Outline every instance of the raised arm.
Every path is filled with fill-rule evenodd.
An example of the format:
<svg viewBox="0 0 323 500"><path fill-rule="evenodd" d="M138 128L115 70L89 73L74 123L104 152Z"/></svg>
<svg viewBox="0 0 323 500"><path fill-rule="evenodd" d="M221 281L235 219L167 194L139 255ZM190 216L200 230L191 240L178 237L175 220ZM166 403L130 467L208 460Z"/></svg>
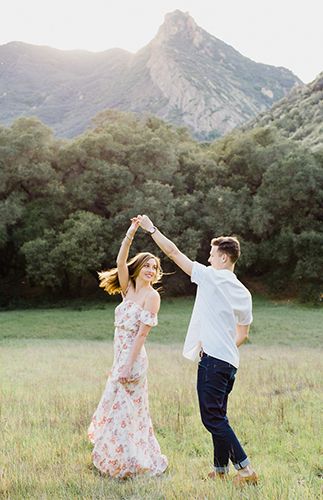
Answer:
<svg viewBox="0 0 323 500"><path fill-rule="evenodd" d="M131 220L131 224L127 231L125 236L121 244L117 258L117 266L119 282L123 293L125 294L128 286L129 278L129 274L128 270L127 263L129 252L130 247L133 239L139 226L139 221L136 217Z"/></svg>
<svg viewBox="0 0 323 500"><path fill-rule="evenodd" d="M140 222L140 226L146 231L150 233L152 238L159 247L170 259L174 261L176 265L180 267L185 273L191 276L192 272L193 262L184 254L180 251L172 241L165 236L155 227L150 219L145 215L141 216L136 217Z"/></svg>

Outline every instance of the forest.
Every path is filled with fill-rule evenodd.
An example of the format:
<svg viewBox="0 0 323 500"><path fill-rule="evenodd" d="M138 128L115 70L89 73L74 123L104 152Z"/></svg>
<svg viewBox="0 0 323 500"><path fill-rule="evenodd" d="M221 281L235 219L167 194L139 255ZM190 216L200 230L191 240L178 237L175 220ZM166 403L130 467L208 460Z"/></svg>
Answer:
<svg viewBox="0 0 323 500"><path fill-rule="evenodd" d="M9 127L0 126L0 307L6 307L20 301L85 297L97 293L97 272L114 266L119 246L128 226L130 217L142 213L148 214L158 228L176 243L179 248L191 258L206 264L211 237L233 234L239 236L242 254L236 270L239 277L251 290L283 298L297 297L303 301L318 302L322 297L323 253L323 148L314 150L282 135L272 126L257 127L251 130L236 131L210 143L194 141L185 128L176 128L153 116L139 116L114 110L101 112L94 120L94 127L73 140L56 139L52 131L36 118L19 118ZM187 277L166 258L162 257L164 272L163 293L168 296L192 294L192 288ZM139 231L131 250L131 254L144 250L159 253L149 235Z"/></svg>

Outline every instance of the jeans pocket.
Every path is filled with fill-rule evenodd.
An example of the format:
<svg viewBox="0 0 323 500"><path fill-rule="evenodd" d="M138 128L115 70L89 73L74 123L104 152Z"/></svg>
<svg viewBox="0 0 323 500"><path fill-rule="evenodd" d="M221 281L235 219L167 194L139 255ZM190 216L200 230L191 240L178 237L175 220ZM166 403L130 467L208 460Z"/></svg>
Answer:
<svg viewBox="0 0 323 500"><path fill-rule="evenodd" d="M203 363L202 365L202 360L201 360L198 365L197 380L198 385L205 382L206 380L206 376L207 370Z"/></svg>
<svg viewBox="0 0 323 500"><path fill-rule="evenodd" d="M223 367L215 365L211 365L206 371L205 378L205 382L208 382L209 384L220 392L225 392L230 380L230 371L223 369Z"/></svg>

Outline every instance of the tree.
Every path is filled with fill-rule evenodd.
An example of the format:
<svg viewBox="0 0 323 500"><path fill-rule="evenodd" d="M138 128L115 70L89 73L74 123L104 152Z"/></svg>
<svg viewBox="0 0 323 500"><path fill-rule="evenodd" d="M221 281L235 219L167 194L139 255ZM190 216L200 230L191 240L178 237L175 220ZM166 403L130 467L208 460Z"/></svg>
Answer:
<svg viewBox="0 0 323 500"><path fill-rule="evenodd" d="M27 272L30 279L36 283L54 289L58 286L67 294L74 292L80 287L82 279L88 272L94 275L100 268L105 255L105 240L109 238L108 229L103 218L90 212L78 211L66 219L59 231L46 230L43 236L24 244L22 250L25 255L27 264Z"/></svg>

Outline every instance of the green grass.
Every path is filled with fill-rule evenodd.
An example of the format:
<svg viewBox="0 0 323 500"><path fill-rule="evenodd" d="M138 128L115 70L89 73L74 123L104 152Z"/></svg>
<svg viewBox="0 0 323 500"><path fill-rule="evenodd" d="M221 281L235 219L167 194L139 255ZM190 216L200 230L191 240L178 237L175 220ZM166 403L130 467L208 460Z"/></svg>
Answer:
<svg viewBox="0 0 323 500"><path fill-rule="evenodd" d="M200 422L195 388L196 378L196 365L184 359L180 353L193 301L189 298L163 301L159 326L153 330L147 343L149 362L149 395L152 420L162 450L169 458L169 469L161 478L151 479L143 477L123 482L101 477L91 465L91 446L86 437L87 428L102 393L112 361L113 305L108 303L104 308L11 311L0 313L1 329L0 356L1 399L0 498L13 499L106 499L159 500L166 499L273 500L322 499L322 423L320 417L322 402L322 355L319 338L322 327L322 313L321 309L285 303L277 304L260 299L255 300L254 315L255 319L250 344L241 347L241 365L229 406L229 418L261 478L258 488L248 487L242 492L237 492L230 483L205 482L204 477L211 468L212 456L211 438Z"/></svg>
<svg viewBox="0 0 323 500"><path fill-rule="evenodd" d="M79 306L75 308L45 309L37 309L0 312L0 340L33 338L64 339L113 340L113 322L114 310L116 303L107 302L86 306ZM323 316L322 308L302 305L295 303L273 302L258 297L254 301L254 321L251 328L250 342L256 345L285 345L315 347L321 345ZM168 343L183 342L193 306L193 298L163 299L159 319L159 326L150 333L149 342Z"/></svg>

